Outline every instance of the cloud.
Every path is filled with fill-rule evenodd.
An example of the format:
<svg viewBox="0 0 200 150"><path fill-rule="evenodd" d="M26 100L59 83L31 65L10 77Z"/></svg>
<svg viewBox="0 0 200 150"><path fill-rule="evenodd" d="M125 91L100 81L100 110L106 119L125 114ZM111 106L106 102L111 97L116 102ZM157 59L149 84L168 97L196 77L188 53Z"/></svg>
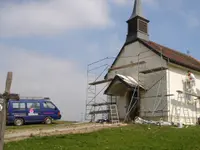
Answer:
<svg viewBox="0 0 200 150"><path fill-rule="evenodd" d="M86 90L86 70L80 67L74 62L62 59L55 58L51 56L45 55L38 53L31 52L26 50L8 47L0 45L0 52L4 57L0 61L1 65L0 74L0 90L4 91L5 86L5 82L7 71L13 71L13 80L11 92L20 93L21 96L46 96L52 98L52 101L58 106L62 113L64 119L71 120L77 119L80 120L81 114L84 110L85 106Z"/></svg>
<svg viewBox="0 0 200 150"><path fill-rule="evenodd" d="M1 8L0 20L1 24L0 29L1 36L8 37L36 35L43 35L47 36L49 35L61 33L72 29L93 28L97 28L106 27L113 23L109 15L109 8L108 3L104 0L42 0L38 1L21 1L21 3L5 3Z"/></svg>

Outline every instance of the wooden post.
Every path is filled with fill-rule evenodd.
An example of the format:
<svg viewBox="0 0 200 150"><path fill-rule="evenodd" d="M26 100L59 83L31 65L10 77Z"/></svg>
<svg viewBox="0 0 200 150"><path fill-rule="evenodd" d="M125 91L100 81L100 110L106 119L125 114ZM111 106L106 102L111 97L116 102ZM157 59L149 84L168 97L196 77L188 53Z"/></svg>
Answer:
<svg viewBox="0 0 200 150"><path fill-rule="evenodd" d="M5 103L6 100L2 98L0 100L0 150L3 150L4 144L4 136L5 132L6 120L6 101Z"/></svg>
<svg viewBox="0 0 200 150"><path fill-rule="evenodd" d="M5 90L4 94L0 94L0 150L3 150L4 146L4 137L6 125L7 111L7 103L12 96L11 97L10 91L12 80L12 72L8 72L6 81ZM18 95L16 94L12 95L14 96L13 98L17 100L19 99Z"/></svg>

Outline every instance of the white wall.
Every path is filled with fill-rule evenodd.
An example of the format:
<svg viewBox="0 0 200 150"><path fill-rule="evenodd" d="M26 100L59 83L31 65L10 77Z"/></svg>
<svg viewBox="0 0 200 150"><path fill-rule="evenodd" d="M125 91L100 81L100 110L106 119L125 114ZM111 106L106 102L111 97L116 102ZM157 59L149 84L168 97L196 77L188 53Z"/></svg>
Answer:
<svg viewBox="0 0 200 150"><path fill-rule="evenodd" d="M142 44L138 42L134 42L134 43L128 45L124 47L123 51L116 62L113 67L118 67L124 65L130 64L131 62L135 63L138 62L138 56L136 55L140 54L139 57L139 61L144 61L147 63L144 65L140 65L139 68L140 71L145 70L151 69L163 66L166 67L166 61L165 61L159 56L150 50ZM156 96L157 92L159 81L153 88L144 94L144 92L141 92L141 103L141 111L142 111L140 115L142 116L146 115L143 112L146 111L151 111L153 110L154 102L158 101L159 99L154 98L156 97L150 98L145 98L143 97ZM146 88L149 88L158 81L161 77L165 75L166 76L166 71L162 71L160 72L154 73L143 75L145 74L140 74L139 77L140 83L144 84ZM122 69L114 70L108 73L107 78L113 78L116 74L120 74L130 76L137 80L138 80L138 66L136 65L137 66ZM118 98L118 105L119 113L120 117L121 117L125 116L124 109L126 99L125 96ZM166 77L164 77L161 84L159 88L160 90L158 94L164 93L162 94L166 95L167 93ZM164 97L163 99L162 97L162 102L158 108L159 109L163 108L166 103L166 97ZM155 114L159 116L163 114ZM151 114L146 114L149 116L151 116Z"/></svg>
<svg viewBox="0 0 200 150"><path fill-rule="evenodd" d="M168 86L168 94L174 94L175 96L169 98L169 105L168 105L170 110L169 119L169 121L176 121L175 118L175 107L177 106L181 108L181 110L180 117L182 122L186 124L185 119L186 118L191 118L191 123L196 123L196 117L200 117L199 103L197 103L197 111L195 105L193 105L185 103L185 102L187 99L184 95L183 100L184 104L182 106L181 104L177 102L177 99L178 93L175 91L179 90L184 91L184 87L182 81L183 79L184 81L186 74L187 76L187 68L182 67L172 64L170 65L169 66L169 70L167 74L168 78L169 79L167 84ZM200 95L200 74L197 72L190 70L193 72L197 79L196 82L196 91L197 95ZM188 110L189 113L189 117L186 117L188 116L187 114L184 118L183 108Z"/></svg>

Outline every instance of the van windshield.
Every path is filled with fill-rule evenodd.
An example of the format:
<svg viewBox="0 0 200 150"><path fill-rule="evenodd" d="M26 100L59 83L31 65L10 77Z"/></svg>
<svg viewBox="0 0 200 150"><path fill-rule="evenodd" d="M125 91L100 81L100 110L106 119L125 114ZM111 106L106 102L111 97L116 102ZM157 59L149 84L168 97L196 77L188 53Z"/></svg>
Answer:
<svg viewBox="0 0 200 150"><path fill-rule="evenodd" d="M56 108L54 104L50 102L44 102L43 105L44 109L45 108L55 109Z"/></svg>

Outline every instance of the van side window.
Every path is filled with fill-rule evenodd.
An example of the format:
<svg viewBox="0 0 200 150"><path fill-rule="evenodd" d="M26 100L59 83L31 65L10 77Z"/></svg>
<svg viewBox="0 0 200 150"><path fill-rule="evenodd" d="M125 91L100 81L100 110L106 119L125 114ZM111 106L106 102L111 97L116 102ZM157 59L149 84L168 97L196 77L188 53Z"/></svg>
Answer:
<svg viewBox="0 0 200 150"><path fill-rule="evenodd" d="M25 110L25 103L17 102L16 103L12 103L13 107L13 109L18 110Z"/></svg>
<svg viewBox="0 0 200 150"><path fill-rule="evenodd" d="M44 102L43 105L44 109L45 108L55 109L55 106L50 102Z"/></svg>
<svg viewBox="0 0 200 150"><path fill-rule="evenodd" d="M34 102L28 102L27 104L27 108L30 109L31 108L36 109L40 109L40 103Z"/></svg>

